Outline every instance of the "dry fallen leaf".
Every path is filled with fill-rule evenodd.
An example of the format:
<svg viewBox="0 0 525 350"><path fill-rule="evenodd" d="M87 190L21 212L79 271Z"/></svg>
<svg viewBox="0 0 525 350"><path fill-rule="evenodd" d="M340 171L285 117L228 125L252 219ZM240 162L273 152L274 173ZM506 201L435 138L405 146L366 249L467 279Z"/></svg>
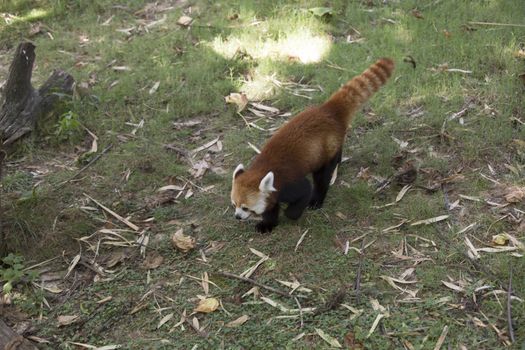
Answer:
<svg viewBox="0 0 525 350"><path fill-rule="evenodd" d="M183 26L188 26L193 22L193 18L189 17L190 16L183 15L177 20L177 24Z"/></svg>
<svg viewBox="0 0 525 350"><path fill-rule="evenodd" d="M508 234L502 233L504 234L500 234L494 235L492 237L492 243L496 245L506 245L509 240L509 237L506 235Z"/></svg>
<svg viewBox="0 0 525 350"><path fill-rule="evenodd" d="M58 325L59 327L69 325L75 322L79 319L79 315L60 315L62 316L58 316Z"/></svg>
<svg viewBox="0 0 525 350"><path fill-rule="evenodd" d="M170 320L174 317L174 313L169 313L169 314L165 316L160 320L158 326L157 324L157 329L159 329L161 327Z"/></svg>
<svg viewBox="0 0 525 350"><path fill-rule="evenodd" d="M196 312L209 313L214 311L219 307L219 303L217 299L213 298L207 298L201 300L198 305L195 309L194 312Z"/></svg>
<svg viewBox="0 0 525 350"><path fill-rule="evenodd" d="M145 269L155 269L159 267L162 263L164 259L162 256L157 253L152 253L147 256L142 265Z"/></svg>
<svg viewBox="0 0 525 350"><path fill-rule="evenodd" d="M184 252L187 252L192 249L195 248L195 240L193 237L184 235L183 233L183 229L179 229L176 233L173 234L172 239L172 243L173 247L178 249Z"/></svg>
<svg viewBox="0 0 525 350"><path fill-rule="evenodd" d="M465 292L465 289L462 287L453 283L445 281L442 280L441 282L446 286L449 288L458 292Z"/></svg>
<svg viewBox="0 0 525 350"><path fill-rule="evenodd" d="M226 103L231 103L237 105L237 112L242 112L240 111L244 110L248 103L248 99L245 93L230 93L230 95L226 96L225 99Z"/></svg>
<svg viewBox="0 0 525 350"><path fill-rule="evenodd" d="M525 187L514 186L507 188L505 191L505 200L509 203L517 203L522 201L525 197Z"/></svg>
<svg viewBox="0 0 525 350"><path fill-rule="evenodd" d="M226 324L226 327L231 328L237 327L240 326L246 322L249 318L249 316L248 315L244 315Z"/></svg>
<svg viewBox="0 0 525 350"><path fill-rule="evenodd" d="M411 12L411 14L415 17L419 19L423 19L424 18L422 14L419 10L415 9L414 8Z"/></svg>
<svg viewBox="0 0 525 350"><path fill-rule="evenodd" d="M150 88L149 93L151 95L155 93L158 89L160 85L160 81L156 81L158 82L155 82L153 86Z"/></svg>

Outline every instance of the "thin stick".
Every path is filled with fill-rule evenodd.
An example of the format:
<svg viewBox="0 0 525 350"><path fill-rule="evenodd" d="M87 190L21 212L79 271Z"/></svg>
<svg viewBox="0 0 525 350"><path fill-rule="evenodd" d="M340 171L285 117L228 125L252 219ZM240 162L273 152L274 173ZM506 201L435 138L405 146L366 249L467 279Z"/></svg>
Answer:
<svg viewBox="0 0 525 350"><path fill-rule="evenodd" d="M78 177L78 176L91 166L106 153L111 149L113 145L109 144L103 151L98 154L87 164L82 168L74 175L70 178L61 183L56 187L55 186L54 190L57 190L63 187L64 185Z"/></svg>
<svg viewBox="0 0 525 350"><path fill-rule="evenodd" d="M509 278L508 288L507 293L507 313L508 331L511 342L514 343L515 341L514 333L513 328L512 322L511 305L512 284L512 265L510 265Z"/></svg>
<svg viewBox="0 0 525 350"><path fill-rule="evenodd" d="M361 242L360 253L359 264L354 285L354 289L356 298L356 304L359 304L360 298L360 286L361 274L364 257L364 253L363 249L364 245L364 237Z"/></svg>
<svg viewBox="0 0 525 350"><path fill-rule="evenodd" d="M521 24L504 23L486 22L469 21L468 24L475 25L481 25L498 26L517 27L525 27L525 25Z"/></svg>
<svg viewBox="0 0 525 350"><path fill-rule="evenodd" d="M125 224L129 227L135 231L139 231L140 228L136 225L132 223L128 220L106 207L96 200L91 197L85 193L84 192L84 196L85 196L107 212L118 220Z"/></svg>
<svg viewBox="0 0 525 350"><path fill-rule="evenodd" d="M260 287L267 290L285 297L294 297L289 294L280 290L274 288L263 284L254 280L249 278L243 277L224 271L218 271L217 273L223 276L232 278L247 282Z"/></svg>

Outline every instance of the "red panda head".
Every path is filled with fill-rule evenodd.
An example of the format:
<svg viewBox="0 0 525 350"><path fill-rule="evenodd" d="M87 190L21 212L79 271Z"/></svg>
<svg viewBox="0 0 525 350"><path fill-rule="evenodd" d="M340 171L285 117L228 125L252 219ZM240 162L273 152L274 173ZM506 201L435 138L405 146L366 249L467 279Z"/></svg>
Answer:
<svg viewBox="0 0 525 350"><path fill-rule="evenodd" d="M269 197L276 190L274 186L274 173L270 171L261 178L261 177L249 170L245 170L243 165L239 164L233 173L231 197L232 204L235 208L235 218L242 220L247 219L251 214L261 215L266 209Z"/></svg>

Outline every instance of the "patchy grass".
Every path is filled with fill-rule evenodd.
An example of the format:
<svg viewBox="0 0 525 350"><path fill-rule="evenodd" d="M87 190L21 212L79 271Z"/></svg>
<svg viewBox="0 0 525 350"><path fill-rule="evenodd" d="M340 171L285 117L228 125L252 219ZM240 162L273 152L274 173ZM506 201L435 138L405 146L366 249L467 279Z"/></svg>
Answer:
<svg viewBox="0 0 525 350"><path fill-rule="evenodd" d="M523 6L517 1L437 2L332 1L331 16L319 18L307 10L323 2L266 1L262 3L239 1L128 1L124 7L108 0L80 1L47 0L43 1L13 1L3 9L0 31L0 66L6 67L18 42L30 38L38 47L33 82L39 86L56 66L73 74L79 86L79 95L62 107L98 138L98 153L111 143L113 148L73 181L67 181L85 164L93 138L83 129L56 139L61 113L44 120L38 132L11 151L2 184L6 247L36 261L61 256L39 269L46 291L18 283L7 310L23 310L22 319L6 316L11 325L28 318L34 327L25 332L49 340L43 347L69 349L77 342L98 345L120 344L125 348L320 348L328 346L315 331L320 328L347 347L432 349L447 326L443 347L501 349L509 341L505 292L512 266L514 299L512 309L517 349L524 341L524 262L521 251L480 254L479 259L469 259L465 237L477 248L493 247L492 235L506 233L524 242L524 201L506 205L504 188L524 185L525 140L523 85L523 56L516 58L525 39L525 29L519 27L469 24L473 21L520 24ZM383 55L397 61L395 76L359 113L349 134L339 175L321 211L308 211L297 223L284 219L271 235L256 235L252 223L235 222L229 206L230 171L240 162L249 163L254 154L248 143L260 147L274 129L310 104L321 103L342 84ZM297 292L300 306L322 308L342 286L347 291L344 303L362 312L355 314L340 304L315 316L306 313L289 318L257 296L242 297L252 286L218 274L219 269L239 274L260 260L248 248L253 248L269 256L252 277L264 284L287 291L277 280L296 280L313 292ZM223 301L219 311L189 317L198 319L202 337L186 322L175 327L185 309L189 316L204 288L199 280L205 271L210 275L209 295ZM251 98L278 109L278 113L244 110L239 114L223 98L233 92L244 92ZM380 191L409 161L417 167L418 177L401 201L394 203L402 187L394 180ZM172 248L169 237L179 228L197 239L197 248L185 254ZM158 268L147 269L136 243L137 235L148 238L146 254L160 254L164 260ZM84 192L141 227L135 233L85 197ZM293 310L297 301L260 289L259 293ZM59 328L57 320L60 315L79 315L78 322ZM221 142L194 154L190 162L185 154L219 137ZM237 329L224 325L244 314L250 319ZM447 220L427 225L411 223L447 214ZM84 259L64 278L68 266L79 251ZM194 18L190 26L176 25L182 14ZM158 193L165 184L183 187L180 191ZM360 292L352 290L361 264ZM172 312L173 317L159 328L159 321ZM371 328L379 314L384 316L372 333ZM366 248L360 262L359 249L363 240ZM388 283L388 277L409 281ZM293 251L306 229L305 240ZM456 291L441 282L454 283ZM208 166L203 176L195 173Z"/></svg>

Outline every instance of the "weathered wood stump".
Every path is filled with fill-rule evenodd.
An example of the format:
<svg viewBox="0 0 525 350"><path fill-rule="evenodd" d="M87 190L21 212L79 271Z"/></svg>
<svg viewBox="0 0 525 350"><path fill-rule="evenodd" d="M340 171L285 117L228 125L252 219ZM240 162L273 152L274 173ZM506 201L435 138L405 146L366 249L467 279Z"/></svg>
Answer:
<svg viewBox="0 0 525 350"><path fill-rule="evenodd" d="M11 350L38 350L38 348L29 341L24 338L16 333L0 319L0 349Z"/></svg>
<svg viewBox="0 0 525 350"><path fill-rule="evenodd" d="M36 122L40 117L50 112L59 98L61 94L71 95L73 90L74 78L67 73L56 69L43 85L38 89L33 88L31 81L33 66L35 59L35 47L30 41L19 44L10 67L7 81L4 87L3 97L0 101L0 126L1 140L4 145L8 145L12 143L35 128Z"/></svg>

